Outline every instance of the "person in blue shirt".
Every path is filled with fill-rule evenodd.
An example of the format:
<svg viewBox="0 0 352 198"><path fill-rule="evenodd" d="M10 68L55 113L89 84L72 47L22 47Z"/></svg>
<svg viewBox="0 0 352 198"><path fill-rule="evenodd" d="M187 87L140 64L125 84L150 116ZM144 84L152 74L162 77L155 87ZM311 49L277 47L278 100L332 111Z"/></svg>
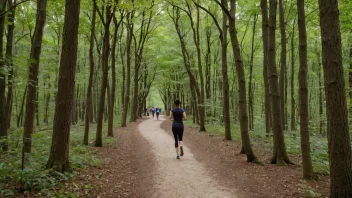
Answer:
<svg viewBox="0 0 352 198"><path fill-rule="evenodd" d="M174 104L175 108L170 111L170 114L169 119L172 120L173 118L172 129L173 133L175 142L175 146L177 155L176 159L180 159L180 156L183 156L184 154L182 142L183 135L184 129L183 120L187 120L187 118L185 110L182 108L180 108L181 101L177 99L174 102ZM180 155L179 154L179 149L180 151Z"/></svg>
<svg viewBox="0 0 352 198"><path fill-rule="evenodd" d="M158 107L154 110L156 110L156 114L157 120L158 120L160 112L161 112L161 108Z"/></svg>

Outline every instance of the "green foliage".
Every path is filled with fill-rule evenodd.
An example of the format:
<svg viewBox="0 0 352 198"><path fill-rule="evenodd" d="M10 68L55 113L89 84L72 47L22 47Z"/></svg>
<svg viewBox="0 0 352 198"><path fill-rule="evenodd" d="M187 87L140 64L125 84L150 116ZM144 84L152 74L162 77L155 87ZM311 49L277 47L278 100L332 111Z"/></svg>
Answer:
<svg viewBox="0 0 352 198"><path fill-rule="evenodd" d="M3 196L9 196L17 190L12 188L18 185L22 186L23 190L30 192L33 191L40 191L42 194L53 195L51 190L54 186L62 188L61 183L65 181L72 180L75 176L75 172L62 174L57 172L54 173L50 170L44 169L49 156L52 130L44 130L34 133L32 137L32 154L25 154L25 165L23 170L21 170L22 154L21 155L23 129L22 128L12 132L9 136L9 146L11 150L5 153L0 153L0 188L1 186L0 195ZM81 169L99 165L100 161L97 157L97 151L93 148L86 146L82 143L84 131L84 125L76 125L71 127L70 144L70 162L71 168L75 171ZM103 141L105 145L109 145L115 143L117 139L105 137ZM90 130L91 131L89 141L92 142L95 137L95 124ZM72 194L68 195L66 191L61 191L65 194L56 193L55 196L76 197ZM102 130L107 131L107 125L105 124Z"/></svg>
<svg viewBox="0 0 352 198"><path fill-rule="evenodd" d="M312 135L310 140L311 144L311 155L314 171L321 174L329 175L329 160L327 150L328 145L326 137L319 134L315 134L317 135ZM258 120L253 125L257 126L254 131L250 131L250 137L252 142L255 147L266 150L267 152L271 152L273 143L272 136L267 137L264 130L265 128L264 122L257 117ZM300 136L298 131L286 131L285 134L285 141L288 154L292 154L301 157ZM218 118L210 117L207 123L207 130L209 134L215 134L223 136L225 135L224 127ZM240 142L241 140L240 132L240 128L239 124L232 124L231 128L233 140ZM194 128L199 127L192 122L192 116L189 116L189 119L184 123L188 126ZM299 165L301 162L299 160Z"/></svg>

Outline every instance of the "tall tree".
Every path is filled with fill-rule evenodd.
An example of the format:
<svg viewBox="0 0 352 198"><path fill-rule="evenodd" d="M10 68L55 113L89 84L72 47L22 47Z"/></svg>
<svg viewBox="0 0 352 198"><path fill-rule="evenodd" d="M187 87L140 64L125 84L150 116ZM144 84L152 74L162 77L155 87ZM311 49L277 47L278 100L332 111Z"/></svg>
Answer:
<svg viewBox="0 0 352 198"><path fill-rule="evenodd" d="M234 59L236 67L237 77L238 77L239 95L238 106L239 104L239 116L241 133L242 145L244 151L247 157L247 161L259 163L252 149L250 141L248 126L247 102L246 93L246 85L244 69L241 53L237 36L236 23L236 0L230 0L230 11L227 7L227 5L224 5L225 1L220 2L216 0L216 3L221 6L222 10L226 13L229 19L229 30L233 52Z"/></svg>
<svg viewBox="0 0 352 198"><path fill-rule="evenodd" d="M148 38L151 31L150 26L152 21L153 13L153 12L149 9L152 9L154 5L154 1L152 1L151 6L150 8L144 8L143 12L142 13L142 19L139 35L139 37L138 42L135 34L132 35L135 46L134 48L135 50L134 54L135 58L134 73L134 79L133 96L131 112L131 121L136 121L139 115L138 114L138 109L139 89L138 84L139 86L139 80L140 74L139 76L140 69L142 65L143 55L145 44ZM149 16L145 16L147 15L147 10L150 10L149 12Z"/></svg>
<svg viewBox="0 0 352 198"><path fill-rule="evenodd" d="M29 75L27 85L28 92L27 90L26 107L26 113L24 127L24 135L23 139L24 147L24 152L29 153L31 152L31 146L32 136L34 124L34 117L36 108L37 98L37 90L38 82L39 66L41 50L43 35L46 19L46 14L47 0L41 0L37 2L37 14L36 23L31 49L29 63Z"/></svg>
<svg viewBox="0 0 352 198"><path fill-rule="evenodd" d="M4 35L5 25L5 16L1 14L0 19L0 69L0 120L2 120L0 124L0 144L4 152L8 150L7 139L7 123L3 121L5 121L6 120L5 109L6 100L5 95L5 65L3 51L3 44L4 46L3 39L2 39ZM6 7L6 0L1 0L0 3L0 12L2 13L5 11Z"/></svg>
<svg viewBox="0 0 352 198"><path fill-rule="evenodd" d="M99 104L98 111L97 124L96 135L95 146L100 147L102 147L102 133L103 117L105 104L105 100L108 80L108 72L110 40L110 24L112 20L113 13L111 9L112 9L112 1L110 0L106 3L105 14L105 20L103 14L97 8L97 11L100 17L104 27L103 45L102 60L102 77L100 91ZM94 0L95 5L96 4L96 0Z"/></svg>
<svg viewBox="0 0 352 198"><path fill-rule="evenodd" d="M293 22L292 28L291 43L291 129L292 131L296 130L296 110L295 105L296 107L295 96L294 82L295 70L295 47L294 43L295 35L295 31L296 17Z"/></svg>
<svg viewBox="0 0 352 198"><path fill-rule="evenodd" d="M266 130L267 137L270 132L271 115L270 94L269 89L268 74L268 70L269 64L268 66L268 61L269 31L268 10L267 4L267 0L261 0L262 23L263 51L264 58L263 60L263 64L264 94L265 96L264 101Z"/></svg>
<svg viewBox="0 0 352 198"><path fill-rule="evenodd" d="M69 156L69 148L70 126L70 116L73 103L75 84L75 78L77 59L78 33L79 22L80 0L66 0L65 9L65 14L63 32L62 50L61 55L59 74L58 90L56 98L55 114L54 119L53 134L50 155L47 164L47 168L51 168L59 172L70 171Z"/></svg>
<svg viewBox="0 0 352 198"><path fill-rule="evenodd" d="M287 49L286 44L287 42L285 18L283 2L283 0L279 0L279 21L280 25L281 43L280 65L280 77L279 82L280 102L281 118L282 124L284 131L286 128L285 124L286 122L286 118L285 113L286 115L285 108L285 85L286 65L286 53Z"/></svg>
<svg viewBox="0 0 352 198"><path fill-rule="evenodd" d="M126 63L127 61L126 68L126 87L124 87L124 93L123 93L125 97L123 101L124 101L123 106L123 111L121 127L125 127L127 124L128 109L130 100L130 91L131 71L131 49L132 39L134 27L133 19L134 17L134 11L132 11L126 14L128 15L126 16L127 20L127 25L126 23L127 28L126 47L126 54L127 58Z"/></svg>
<svg viewBox="0 0 352 198"><path fill-rule="evenodd" d="M308 110L308 95L307 76L308 72L307 55L307 37L305 17L304 0L297 0L298 17L299 39L299 57L300 61L299 78L299 89L300 123L301 145L302 154L303 174L304 179L312 179L313 175L313 170L310 151L310 143Z"/></svg>
<svg viewBox="0 0 352 198"><path fill-rule="evenodd" d="M347 105L345 93L345 83L343 71L340 24L339 14L338 0L319 0L320 16L321 38L322 44L323 62L327 115L327 123L328 145L328 149L330 165L330 198L352 197L352 169L351 148L349 130Z"/></svg>
<svg viewBox="0 0 352 198"><path fill-rule="evenodd" d="M274 146L274 153L270 163L274 163L278 165L284 165L286 161L286 163L291 163L287 156L285 144L284 137L282 122L282 113L280 109L280 98L278 82L278 78L276 64L276 45L275 40L276 22L277 4L277 0L270 0L269 23L269 33L268 56L268 77L270 88L269 87L271 98L271 110L273 134Z"/></svg>
<svg viewBox="0 0 352 198"><path fill-rule="evenodd" d="M91 26L89 52L89 62L90 68L89 79L88 83L86 100L85 121L85 127L83 144L88 145L89 131L89 126L92 115L92 104L93 106L92 99L92 89L93 85L94 67L94 52L93 54L94 46L94 38L96 22L96 4L93 4L93 8L91 20Z"/></svg>
<svg viewBox="0 0 352 198"><path fill-rule="evenodd" d="M119 27L123 19L123 15L121 12L121 18L119 22L117 20L115 15L113 15L113 20L115 29L114 30L112 48L111 53L112 57L111 64L112 71L111 76L112 74L112 79L111 92L109 100L110 100L109 105L109 109L108 107L109 112L108 125L108 136L114 137L113 136L113 122L115 101L116 81L116 51L118 32Z"/></svg>
<svg viewBox="0 0 352 198"><path fill-rule="evenodd" d="M213 19L215 24L219 31L220 36L221 50L222 75L222 81L223 87L222 85L223 97L223 113L225 129L225 139L228 140L232 140L231 132L230 119L230 103L229 98L230 100L229 91L228 73L227 56L227 44L228 46L227 37L227 33L228 28L227 26L228 18L224 10L222 13L223 13L222 24L222 29L220 26L216 18L213 13L206 9L202 6L197 3L193 0L194 3L200 8L209 14ZM226 7L227 10L227 0L225 0L221 3Z"/></svg>
<svg viewBox="0 0 352 198"><path fill-rule="evenodd" d="M12 59L13 53L13 42L14 30L15 24L14 26L15 18L15 8L17 8L13 5L16 4L16 1L10 0L8 0L9 13L7 17L8 19L7 39L6 48L6 64L8 67L9 72L8 75L8 86L7 84L8 90L7 99L5 112L6 120L7 124L6 129L10 128L12 111L13 91L13 84L14 86L13 79L14 72L13 65L13 57Z"/></svg>

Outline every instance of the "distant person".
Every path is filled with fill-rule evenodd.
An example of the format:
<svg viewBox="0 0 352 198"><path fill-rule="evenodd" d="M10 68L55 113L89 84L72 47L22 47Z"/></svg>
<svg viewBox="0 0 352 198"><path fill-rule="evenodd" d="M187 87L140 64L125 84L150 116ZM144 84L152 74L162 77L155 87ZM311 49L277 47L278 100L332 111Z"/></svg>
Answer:
<svg viewBox="0 0 352 198"><path fill-rule="evenodd" d="M154 119L155 110L153 106L151 110L152 114L152 115Z"/></svg>
<svg viewBox="0 0 352 198"><path fill-rule="evenodd" d="M177 155L176 159L180 159L180 156L181 154L182 157L184 154L182 142L182 140L184 129L183 120L187 120L187 117L184 109L179 107L181 103L180 100L176 99L174 102L174 104L175 108L170 111L170 114L169 119L172 120L173 118L172 129L173 133L175 142L175 146ZM179 154L179 146L180 148L180 155Z"/></svg>
<svg viewBox="0 0 352 198"><path fill-rule="evenodd" d="M148 108L145 108L145 115L148 116L149 116Z"/></svg>
<svg viewBox="0 0 352 198"><path fill-rule="evenodd" d="M158 120L160 112L161 112L161 108L157 107L156 110L156 114L157 120Z"/></svg>

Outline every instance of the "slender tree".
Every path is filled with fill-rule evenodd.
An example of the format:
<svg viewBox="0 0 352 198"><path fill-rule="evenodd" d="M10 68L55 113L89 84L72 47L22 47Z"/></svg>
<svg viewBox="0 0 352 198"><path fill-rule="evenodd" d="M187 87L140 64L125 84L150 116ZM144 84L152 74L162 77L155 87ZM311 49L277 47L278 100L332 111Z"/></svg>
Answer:
<svg viewBox="0 0 352 198"><path fill-rule="evenodd" d="M60 172L70 171L69 156L69 148L70 126L70 115L73 103L75 83L75 78L77 59L78 33L79 21L80 0L66 0L63 33L62 49L61 56L59 74L58 90L56 98L56 102L54 120L53 134L50 155L47 164L47 168Z"/></svg>
<svg viewBox="0 0 352 198"><path fill-rule="evenodd" d="M291 129L292 131L296 130L296 110L295 105L296 107L295 96L294 82L295 70L295 47L294 43L295 35L295 26L296 22L295 18L293 22L291 40Z"/></svg>
<svg viewBox="0 0 352 198"><path fill-rule="evenodd" d="M247 102L246 93L246 87L245 76L242 58L238 40L237 36L236 25L236 0L230 0L230 11L227 7L227 5L224 5L224 1L220 2L216 0L216 3L221 6L222 10L226 13L229 19L229 30L231 41L231 45L233 50L233 54L236 67L237 77L238 75L239 97L238 103L239 107L239 114L241 134L242 143L242 147L247 157L247 161L252 162L259 163L252 149L250 141L248 126Z"/></svg>
<svg viewBox="0 0 352 198"><path fill-rule="evenodd" d="M43 33L45 25L46 19L46 14L47 0L41 0L37 2L37 13L36 24L32 44L30 55L29 64L29 75L27 85L28 92L27 90L26 107L26 113L24 127L24 136L23 140L24 146L24 152L29 153L31 152L31 146L32 136L34 124L34 117L36 108L37 98L37 90L38 82L39 66Z"/></svg>
<svg viewBox="0 0 352 198"><path fill-rule="evenodd" d="M4 35L5 25L5 19L4 15L0 16L0 67L0 120L2 120L0 124L0 144L4 152L8 150L7 139L7 123L3 121L6 121L5 108L6 101L5 94L5 65L3 51L3 44L4 46L3 39L2 39ZM5 11L6 7L6 0L1 0L0 3L0 11L1 13Z"/></svg>
<svg viewBox="0 0 352 198"><path fill-rule="evenodd" d="M228 18L225 12L223 11L222 25L222 29L219 23L214 14L209 11L211 10L206 9L195 1L193 0L194 3L200 8L209 14L212 18L215 24L218 29L220 35L221 51L222 76L223 106L223 113L225 129L225 139L228 140L232 140L231 132L230 119L230 104L229 87L228 74L227 53L227 46L228 44L227 39L227 35L228 25L227 27ZM227 6L227 0L225 0L221 3L225 6ZM210 79L210 75L206 75L208 79ZM209 44L208 47L209 48Z"/></svg>
<svg viewBox="0 0 352 198"><path fill-rule="evenodd" d="M8 19L7 39L6 48L6 63L8 66L9 73L8 74L8 81L7 85L8 89L7 99L5 112L7 125L5 129L10 129L12 111L13 91L13 85L14 87L13 78L14 73L13 64L13 57L12 59L13 53L13 42L14 30L15 24L14 26L15 20L15 8L17 8L13 5L16 4L16 1L10 0L8 0L9 13L7 17Z"/></svg>
<svg viewBox="0 0 352 198"><path fill-rule="evenodd" d="M109 109L108 128L108 136L114 137L113 136L113 123L115 100L116 80L116 50L118 35L118 30L123 18L123 14L121 14L121 18L119 22L117 20L115 15L113 15L113 20L115 29L114 30L112 47L111 54L112 59L111 63L112 73L112 83L111 88L110 101L108 111Z"/></svg>
<svg viewBox="0 0 352 198"><path fill-rule="evenodd" d="M92 111L91 109L93 104L92 103L92 89L93 85L94 67L94 52L93 54L94 46L94 38L96 22L96 4L93 4L93 8L91 20L91 28L90 37L89 56L89 61L90 69L88 85L87 90L86 102L85 119L85 127L83 144L88 145L89 133L89 126L92 115Z"/></svg>
<svg viewBox="0 0 352 198"><path fill-rule="evenodd" d="M310 141L308 117L308 95L307 76L308 72L307 55L307 37L305 17L304 0L297 0L298 17L299 39L299 57L300 61L299 78L299 89L300 123L301 145L302 153L303 175L304 179L312 179L314 175L313 174L313 170L310 151Z"/></svg>
<svg viewBox="0 0 352 198"><path fill-rule="evenodd" d="M264 91L265 96L264 100L265 110L264 109L265 113L266 133L268 137L269 136L270 130L271 111L270 98L269 86L268 77L268 70L269 64L268 66L268 61L269 31L268 10L267 4L267 0L261 0L262 23L263 51L264 58L263 61L263 67Z"/></svg>
<svg viewBox="0 0 352 198"><path fill-rule="evenodd" d="M100 90L99 104L98 111L97 124L96 135L95 146L100 147L102 147L102 131L103 119L106 93L108 80L108 71L110 40L110 26L112 19L113 14L111 8L112 10L112 1L108 1L106 5L105 14L105 19L101 12L100 12L98 8L97 11L100 17L104 27L103 45L102 60L102 78ZM94 0L95 5L96 1Z"/></svg>
<svg viewBox="0 0 352 198"><path fill-rule="evenodd" d="M286 128L286 118L285 113L286 115L285 108L285 85L286 65L286 57L287 51L286 46L287 42L285 18L284 11L283 0L279 0L279 23L280 25L281 43L280 66L280 75L279 84L280 102L281 118L282 124L284 131Z"/></svg>
<svg viewBox="0 0 352 198"><path fill-rule="evenodd" d="M352 169L351 148L349 130L347 105L345 93L345 83L343 71L341 38L339 14L338 0L319 0L321 36L322 45L323 63L325 88L326 102L328 145L328 149L330 165L330 197L333 198L352 197Z"/></svg>
<svg viewBox="0 0 352 198"><path fill-rule="evenodd" d="M127 125L127 121L128 111L130 96L130 91L131 71L131 48L134 25L133 21L134 15L134 11L127 13L127 28L126 47L126 54L127 58L126 71L126 87L124 87L124 97L125 95L123 106L123 114L121 126L124 127L128 126Z"/></svg>
<svg viewBox="0 0 352 198"><path fill-rule="evenodd" d="M282 116L280 108L280 98L278 82L278 78L276 64L276 45L275 40L276 22L277 4L277 0L270 0L269 25L269 33L268 56L268 77L270 88L269 87L271 98L271 110L273 134L274 146L274 154L270 162L279 165L284 165L286 161L286 163L291 163L287 156L285 144L284 137L282 122Z"/></svg>

